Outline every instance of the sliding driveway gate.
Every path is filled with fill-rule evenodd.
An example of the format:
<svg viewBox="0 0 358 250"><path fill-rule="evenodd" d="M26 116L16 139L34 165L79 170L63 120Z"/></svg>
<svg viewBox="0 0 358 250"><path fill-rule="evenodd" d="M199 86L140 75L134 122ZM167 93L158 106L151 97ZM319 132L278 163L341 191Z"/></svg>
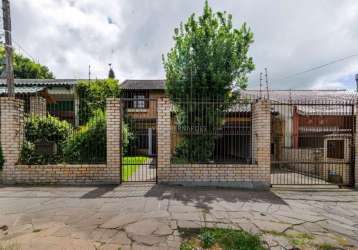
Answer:
<svg viewBox="0 0 358 250"><path fill-rule="evenodd" d="M348 102L310 101L292 102L272 102L271 168L271 183L274 185L327 185L352 186L354 182L354 136L355 130L354 107L353 103Z"/></svg>

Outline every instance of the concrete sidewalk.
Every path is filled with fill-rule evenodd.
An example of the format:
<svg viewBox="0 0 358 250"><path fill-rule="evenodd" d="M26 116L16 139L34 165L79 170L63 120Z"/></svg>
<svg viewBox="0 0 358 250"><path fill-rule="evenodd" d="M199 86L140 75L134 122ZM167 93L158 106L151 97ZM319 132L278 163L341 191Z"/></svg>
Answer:
<svg viewBox="0 0 358 250"><path fill-rule="evenodd" d="M357 249L358 243L358 192L349 190L325 189L321 191L274 189L270 192L241 191L227 189L171 187L157 185L129 184L116 187L0 187L0 244L23 249L117 249L179 249L181 240L178 228L196 228L206 226L210 227L214 226L236 228L260 234L271 249L289 249L293 243L282 235L289 233L300 235L308 235L317 246L324 243L349 249Z"/></svg>

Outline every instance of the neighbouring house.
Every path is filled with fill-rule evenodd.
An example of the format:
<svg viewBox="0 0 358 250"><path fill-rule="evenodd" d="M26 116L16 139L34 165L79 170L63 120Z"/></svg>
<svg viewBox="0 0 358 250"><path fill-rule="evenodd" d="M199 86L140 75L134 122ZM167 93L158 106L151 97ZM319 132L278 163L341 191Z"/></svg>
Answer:
<svg viewBox="0 0 358 250"><path fill-rule="evenodd" d="M355 117L356 111L354 107L358 96L357 92L344 90L277 90L260 92L255 90L244 91L245 94L260 96L270 99L272 108L272 122L271 155L273 163L281 169L285 167L293 171L303 174L318 177L327 181L334 176L340 176L341 179L337 182L348 184L352 182L353 146L353 137L355 130Z"/></svg>
<svg viewBox="0 0 358 250"><path fill-rule="evenodd" d="M122 96L122 102L124 105L125 114L124 115L125 119L131 120L127 122L135 132L137 138L134 145L132 147L134 151L134 147L136 152L129 152L129 154L135 154L156 155L156 129L157 107L157 100L160 98L165 96L165 80L126 80L121 84ZM130 148L129 151L133 151Z"/></svg>
<svg viewBox="0 0 358 250"><path fill-rule="evenodd" d="M74 125L78 125L79 123L78 117L79 99L76 93L75 87L79 79L15 79L15 92L16 96L24 100L25 106L25 112L43 114L48 113L61 119L66 120ZM5 95L7 91L6 86L6 79L0 79L0 90L1 95Z"/></svg>

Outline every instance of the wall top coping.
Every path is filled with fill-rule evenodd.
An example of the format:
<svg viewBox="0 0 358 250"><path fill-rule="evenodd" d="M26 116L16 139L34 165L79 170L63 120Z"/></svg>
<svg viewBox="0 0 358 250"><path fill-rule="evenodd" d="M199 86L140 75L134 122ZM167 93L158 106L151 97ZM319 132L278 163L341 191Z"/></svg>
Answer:
<svg viewBox="0 0 358 250"><path fill-rule="evenodd" d="M52 164L54 165L48 164L50 165L17 165L14 167L19 168L34 168L32 169L39 168L77 168L105 168L108 166L105 164Z"/></svg>
<svg viewBox="0 0 358 250"><path fill-rule="evenodd" d="M258 167L258 165L256 164L173 164L172 162L171 167L174 168L193 168L191 169L199 168L197 169L204 168L216 168L220 169L231 168L249 168Z"/></svg>

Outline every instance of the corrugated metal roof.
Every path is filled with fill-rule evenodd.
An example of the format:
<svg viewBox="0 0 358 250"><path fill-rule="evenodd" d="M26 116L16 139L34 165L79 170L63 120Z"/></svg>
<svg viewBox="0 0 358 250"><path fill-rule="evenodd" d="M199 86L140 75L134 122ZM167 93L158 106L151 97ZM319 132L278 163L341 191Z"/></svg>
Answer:
<svg viewBox="0 0 358 250"><path fill-rule="evenodd" d="M241 90L242 96L257 97L267 98L273 101L283 102L288 101L296 102L319 101L325 102L334 101L340 101L340 102L357 100L358 96L358 92L347 90L269 90L268 93L265 89L261 93L261 95L259 90Z"/></svg>
<svg viewBox="0 0 358 250"><path fill-rule="evenodd" d="M16 86L15 89L15 94L33 94L37 93L46 89L46 87L36 86ZM4 94L8 93L7 89L8 88L4 86L0 86L0 94Z"/></svg>
<svg viewBox="0 0 358 250"><path fill-rule="evenodd" d="M15 79L15 86L72 86L76 84L77 84L78 81L81 81L81 79ZM6 86L6 79L0 79L0 86Z"/></svg>
<svg viewBox="0 0 358 250"><path fill-rule="evenodd" d="M120 85L122 89L129 90L164 90L165 88L165 80L135 80L131 79L133 80L126 80Z"/></svg>

